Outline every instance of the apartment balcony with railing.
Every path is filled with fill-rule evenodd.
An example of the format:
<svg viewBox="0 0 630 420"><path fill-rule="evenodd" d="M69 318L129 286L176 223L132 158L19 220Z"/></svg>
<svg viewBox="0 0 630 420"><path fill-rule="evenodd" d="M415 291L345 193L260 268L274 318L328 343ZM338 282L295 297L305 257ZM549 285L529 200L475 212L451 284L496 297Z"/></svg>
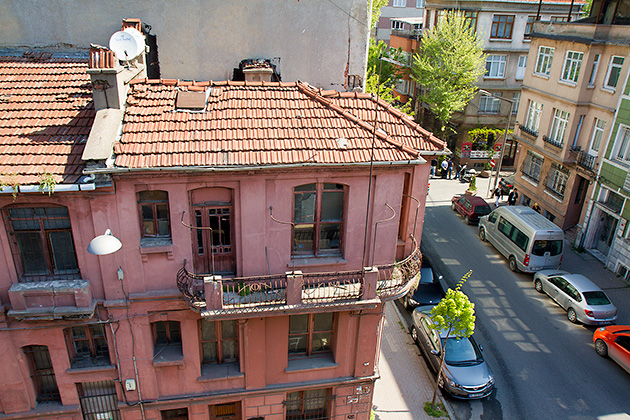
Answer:
<svg viewBox="0 0 630 420"><path fill-rule="evenodd" d="M282 313L303 311L308 308L340 308L357 309L374 307L381 302L396 299L404 295L411 288L420 272L422 257L414 239L414 251L404 260L391 264L367 268L362 270L320 273L305 273L294 271L283 274L223 279L219 276L199 275L189 272L184 265L177 273L177 286L192 309L201 313L203 317L211 316L215 318L230 317L246 314L253 314L260 316Z"/></svg>
<svg viewBox="0 0 630 420"><path fill-rule="evenodd" d="M596 162L597 160L597 156L591 155L584 151L580 150L577 156L577 165L582 168L588 171L593 172L595 171Z"/></svg>

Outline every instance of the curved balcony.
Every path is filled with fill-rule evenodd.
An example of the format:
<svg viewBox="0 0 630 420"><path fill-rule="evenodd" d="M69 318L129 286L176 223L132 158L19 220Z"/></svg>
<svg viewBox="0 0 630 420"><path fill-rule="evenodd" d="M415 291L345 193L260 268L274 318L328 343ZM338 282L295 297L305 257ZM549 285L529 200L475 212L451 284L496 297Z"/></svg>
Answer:
<svg viewBox="0 0 630 420"><path fill-rule="evenodd" d="M201 312L203 316L208 316L250 313L260 314L277 312L298 311L306 306L319 308L332 307L373 307L380 302L399 298L405 294L419 278L422 256L416 242L413 237L414 251L402 261L386 265L366 268L362 270L322 273L304 273L297 271L274 275L222 279L221 276L199 275L189 272L184 265L177 273L177 285L192 309Z"/></svg>

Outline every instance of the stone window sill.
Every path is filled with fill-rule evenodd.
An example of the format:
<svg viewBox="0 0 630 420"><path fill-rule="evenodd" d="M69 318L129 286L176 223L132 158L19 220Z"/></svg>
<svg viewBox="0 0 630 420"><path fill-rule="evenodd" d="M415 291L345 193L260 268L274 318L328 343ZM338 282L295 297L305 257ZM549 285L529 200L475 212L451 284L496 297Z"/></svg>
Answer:
<svg viewBox="0 0 630 420"><path fill-rule="evenodd" d="M179 345L170 345L155 349L153 359L153 365L156 367L179 366L184 366L182 347L180 343Z"/></svg>
<svg viewBox="0 0 630 420"><path fill-rule="evenodd" d="M104 365L102 366L92 366L81 368L71 368L66 370L66 373L71 374L80 374L95 373L102 372L115 371L116 367L113 365Z"/></svg>
<svg viewBox="0 0 630 420"><path fill-rule="evenodd" d="M327 256L325 257L294 257L287 265L287 267L293 268L297 267L308 266L340 265L347 264L347 260L340 256Z"/></svg>
<svg viewBox="0 0 630 420"><path fill-rule="evenodd" d="M201 376L197 378L197 382L204 382L222 380L232 378L239 378L245 375L240 371L239 362L234 362L232 363L216 364L202 365L201 372Z"/></svg>
<svg viewBox="0 0 630 420"><path fill-rule="evenodd" d="M329 355L324 355L289 359L287 368L284 371L288 373L293 372L299 372L311 370L328 369L336 368L338 365L334 360L332 354L327 354Z"/></svg>

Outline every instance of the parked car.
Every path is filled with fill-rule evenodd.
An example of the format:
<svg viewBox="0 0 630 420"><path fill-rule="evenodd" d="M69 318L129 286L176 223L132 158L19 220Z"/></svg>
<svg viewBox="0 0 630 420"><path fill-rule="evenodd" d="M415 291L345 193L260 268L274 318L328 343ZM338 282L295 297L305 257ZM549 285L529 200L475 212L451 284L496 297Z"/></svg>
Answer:
<svg viewBox="0 0 630 420"><path fill-rule="evenodd" d="M547 294L567 311L567 318L573 323L581 323L590 325L611 324L617 317L617 309L611 302L607 295L596 285L592 281L580 274L571 274L565 271L557 270L544 270L536 273L533 280L535 288L538 292Z"/></svg>
<svg viewBox="0 0 630 420"><path fill-rule="evenodd" d="M423 259L420 271L420 279L416 288L408 292L402 299L404 307L410 310L419 306L426 305L433 305L438 303L445 295L444 291L440 283L439 279L435 274L429 261L425 258Z"/></svg>
<svg viewBox="0 0 630 420"><path fill-rule="evenodd" d="M515 182L515 175L513 174L506 177L501 177L499 183L500 186L504 195L508 195L511 190L513 189Z"/></svg>
<svg viewBox="0 0 630 420"><path fill-rule="evenodd" d="M449 336L447 341L447 332L432 328L433 324L429 315L433 306L422 306L415 309L412 313L412 323L410 327L411 336L426 358L431 369L437 374L440 366L441 352L445 350L445 362L442 368L442 376L439 386L454 398L465 399L473 399L484 398L491 394L494 388L494 378L490 368L485 361L482 354L482 349L476 342L472 336L467 338L459 338L455 336Z"/></svg>
<svg viewBox="0 0 630 420"><path fill-rule="evenodd" d="M616 325L614 326L602 327L596 330L593 336L593 340L596 352L603 357L609 357L619 364L625 370L630 373L630 325Z"/></svg>
<svg viewBox="0 0 630 420"><path fill-rule="evenodd" d="M484 199L478 196L466 195L455 195L451 201L451 206L452 210L457 211L464 219L467 224L476 224L479 222L479 218L490 213L492 209Z"/></svg>

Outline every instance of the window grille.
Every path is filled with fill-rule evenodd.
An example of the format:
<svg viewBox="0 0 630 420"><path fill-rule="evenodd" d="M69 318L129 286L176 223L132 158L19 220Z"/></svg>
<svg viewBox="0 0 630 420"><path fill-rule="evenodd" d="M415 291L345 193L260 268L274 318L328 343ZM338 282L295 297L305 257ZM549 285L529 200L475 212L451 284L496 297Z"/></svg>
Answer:
<svg viewBox="0 0 630 420"><path fill-rule="evenodd" d="M330 407L335 398L335 395L330 395L330 391L326 389L309 390L293 392L287 394L287 399L283 403L286 408L286 420L325 420L330 419Z"/></svg>
<svg viewBox="0 0 630 420"><path fill-rule="evenodd" d="M23 351L29 360L31 369L31 375L37 394L37 402L61 402L61 400L49 352L46 346L35 345L23 347Z"/></svg>
<svg viewBox="0 0 630 420"><path fill-rule="evenodd" d="M120 420L121 418L118 408L118 398L114 381L99 381L95 382L80 383L76 384L84 420Z"/></svg>

